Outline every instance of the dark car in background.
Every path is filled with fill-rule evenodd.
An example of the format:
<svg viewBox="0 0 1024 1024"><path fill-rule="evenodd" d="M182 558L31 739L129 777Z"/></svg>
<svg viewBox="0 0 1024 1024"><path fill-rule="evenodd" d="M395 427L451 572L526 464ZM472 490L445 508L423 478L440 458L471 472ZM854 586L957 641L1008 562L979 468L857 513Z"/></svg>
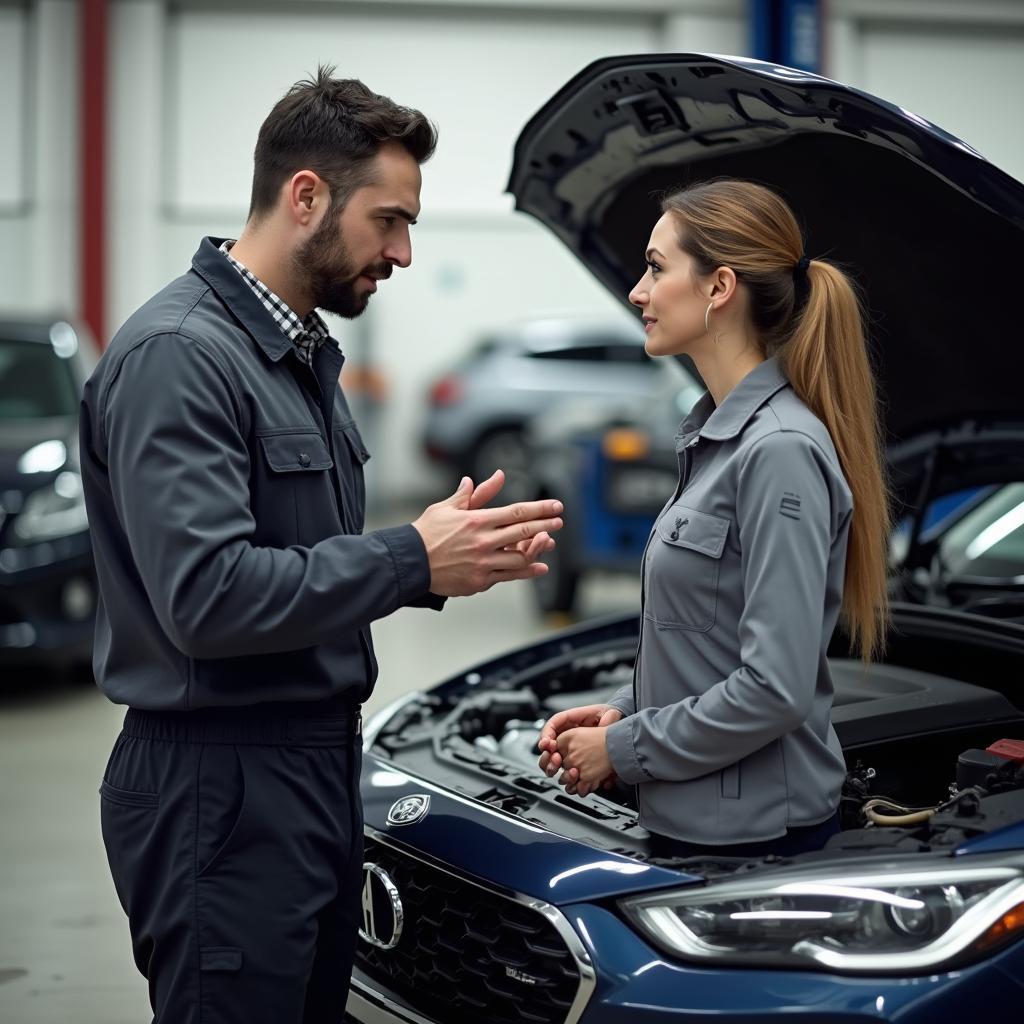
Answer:
<svg viewBox="0 0 1024 1024"><path fill-rule="evenodd" d="M502 500L513 501L524 497L529 487L530 471L523 433L532 418L546 409L580 398L617 403L624 395L646 396L657 386L661 371L644 350L644 334L639 324L612 317L554 316L524 320L497 330L478 341L469 352L431 384L422 438L423 449L430 459L446 467L455 478L466 474L478 483L500 467L507 473Z"/></svg>
<svg viewBox="0 0 1024 1024"><path fill-rule="evenodd" d="M96 587L78 459L78 413L81 390L98 357L92 337L83 329L57 317L0 315L0 665L43 664L63 669L88 661L91 649Z"/></svg>
<svg viewBox="0 0 1024 1024"><path fill-rule="evenodd" d="M855 269L867 292L894 493L907 526L906 575L913 588L936 560L951 570L929 604L896 601L884 659L864 665L838 632L828 652L836 689L833 719L849 767L841 807L842 830L822 850L793 857L657 859L628 788L583 798L567 793L536 767L538 727L553 711L603 700L632 677L640 624L635 613L594 622L488 660L380 712L366 725L362 785L366 842L363 927L348 1011L360 1022L643 1024L663 1021L744 1024L790 1015L820 1022L1018 1020L1024 1003L1024 626L947 601L948 583L971 576L923 527L937 501L972 488L1002 502L967 546L989 529L986 573L1006 571L995 538L1014 524L1024 448L1024 358L1014 302L980 301L963 276L974 260L1013 274L1024 251L1024 187L952 136L889 103L802 71L734 57L676 54L607 58L584 69L535 114L518 139L510 186L519 208L539 219L622 301L638 276L659 189L722 174L757 180L783 191L805 220L810 255L825 254Z"/></svg>

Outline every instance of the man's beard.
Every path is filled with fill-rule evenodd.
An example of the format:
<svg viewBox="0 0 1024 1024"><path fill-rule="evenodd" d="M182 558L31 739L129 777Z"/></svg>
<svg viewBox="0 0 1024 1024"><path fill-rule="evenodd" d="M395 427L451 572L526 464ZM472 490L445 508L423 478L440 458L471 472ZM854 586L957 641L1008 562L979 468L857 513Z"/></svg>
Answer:
<svg viewBox="0 0 1024 1024"><path fill-rule="evenodd" d="M293 259L298 278L304 281L313 307L350 319L357 317L366 310L371 292L357 293L356 286L357 278L362 274L382 279L390 276L392 268L390 264L377 264L358 270L354 268L347 248L338 231L337 217L328 213L312 237L295 252Z"/></svg>

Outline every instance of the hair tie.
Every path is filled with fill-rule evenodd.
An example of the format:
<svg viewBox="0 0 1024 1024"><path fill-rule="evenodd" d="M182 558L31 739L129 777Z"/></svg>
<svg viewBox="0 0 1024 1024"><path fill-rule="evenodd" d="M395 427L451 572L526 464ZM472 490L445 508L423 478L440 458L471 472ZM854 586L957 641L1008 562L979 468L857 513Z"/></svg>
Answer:
<svg viewBox="0 0 1024 1024"><path fill-rule="evenodd" d="M795 265L793 272L794 277L801 277L806 274L810 261L809 257L804 253Z"/></svg>

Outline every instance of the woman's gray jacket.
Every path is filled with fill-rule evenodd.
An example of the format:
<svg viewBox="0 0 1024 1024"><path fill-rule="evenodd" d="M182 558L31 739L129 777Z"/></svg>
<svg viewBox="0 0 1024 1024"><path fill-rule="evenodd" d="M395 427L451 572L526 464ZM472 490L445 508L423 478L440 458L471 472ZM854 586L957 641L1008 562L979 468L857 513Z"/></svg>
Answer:
<svg viewBox="0 0 1024 1024"><path fill-rule="evenodd" d="M676 435L681 478L675 495L658 516L644 556L641 634L634 685L619 691L611 702L628 717L607 729L608 752L619 779L638 786L641 825L652 831L695 843L718 844L770 840L795 827L819 823L835 813L845 772L844 759L830 719L834 688L825 654L841 605L852 498L827 429L794 392L773 358L752 370L716 408L709 394L698 402Z"/></svg>

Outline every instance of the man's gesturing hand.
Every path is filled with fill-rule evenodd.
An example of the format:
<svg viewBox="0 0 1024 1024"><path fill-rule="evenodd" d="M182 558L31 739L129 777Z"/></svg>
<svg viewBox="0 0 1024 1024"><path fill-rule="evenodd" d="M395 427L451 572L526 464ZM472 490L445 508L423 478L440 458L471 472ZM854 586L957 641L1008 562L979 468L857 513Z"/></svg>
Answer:
<svg viewBox="0 0 1024 1024"><path fill-rule="evenodd" d="M534 559L555 544L548 534L561 528L562 502L552 499L519 503L494 509L480 508L481 504L499 491L502 481L494 476L474 491L472 481L465 477L454 495L427 508L413 524L424 540L431 571L430 591L441 596L465 596L485 591L498 582L532 578L546 573L547 567Z"/></svg>

